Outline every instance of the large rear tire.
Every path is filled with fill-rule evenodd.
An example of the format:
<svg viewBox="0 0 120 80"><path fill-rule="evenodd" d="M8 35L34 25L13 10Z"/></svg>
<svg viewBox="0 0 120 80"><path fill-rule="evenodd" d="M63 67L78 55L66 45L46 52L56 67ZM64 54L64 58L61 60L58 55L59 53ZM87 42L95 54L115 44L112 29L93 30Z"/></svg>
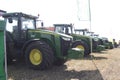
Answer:
<svg viewBox="0 0 120 80"><path fill-rule="evenodd" d="M72 48L77 48L85 50L84 51L84 56L86 56L90 54L90 49L88 45L88 44L83 41L77 41L72 44Z"/></svg>
<svg viewBox="0 0 120 80"><path fill-rule="evenodd" d="M35 69L40 69L41 70L51 68L53 64L54 60L54 55L52 50L48 44L42 41L36 41L38 42L34 42L30 44L27 48L25 52L25 57L26 63L30 68Z"/></svg>

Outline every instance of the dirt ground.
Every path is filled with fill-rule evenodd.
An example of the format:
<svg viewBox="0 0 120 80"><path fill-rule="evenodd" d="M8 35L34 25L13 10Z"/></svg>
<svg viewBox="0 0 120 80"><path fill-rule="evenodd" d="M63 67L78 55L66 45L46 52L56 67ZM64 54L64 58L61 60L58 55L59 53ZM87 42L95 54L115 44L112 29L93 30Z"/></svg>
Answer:
<svg viewBox="0 0 120 80"><path fill-rule="evenodd" d="M120 80L120 48L114 48L114 49L103 51L100 53L93 53L89 56L83 59L75 60L70 60L66 62L63 66L53 66L53 68L51 69L42 71L38 70L33 70L29 69L23 64L19 64L9 65L8 68L8 80Z"/></svg>

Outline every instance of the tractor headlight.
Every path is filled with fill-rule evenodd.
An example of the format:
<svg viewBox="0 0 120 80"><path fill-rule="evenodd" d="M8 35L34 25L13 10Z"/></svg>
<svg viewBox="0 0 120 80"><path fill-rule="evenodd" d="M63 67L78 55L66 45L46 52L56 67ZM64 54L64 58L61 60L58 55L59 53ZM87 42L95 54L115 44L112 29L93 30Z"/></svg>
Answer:
<svg viewBox="0 0 120 80"><path fill-rule="evenodd" d="M63 40L68 41L72 40L72 38L65 37L61 37Z"/></svg>
<svg viewBox="0 0 120 80"><path fill-rule="evenodd" d="M99 41L99 39L98 38L94 38L94 41Z"/></svg>

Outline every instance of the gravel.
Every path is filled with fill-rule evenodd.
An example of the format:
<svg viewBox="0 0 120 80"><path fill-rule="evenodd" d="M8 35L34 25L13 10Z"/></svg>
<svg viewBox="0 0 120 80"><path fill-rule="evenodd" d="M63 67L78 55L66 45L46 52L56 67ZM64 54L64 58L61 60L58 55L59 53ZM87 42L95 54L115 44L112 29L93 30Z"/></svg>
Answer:
<svg viewBox="0 0 120 80"><path fill-rule="evenodd" d="M120 60L119 51L120 53L120 48L114 48L116 49L108 50L104 51L100 53L93 53L89 56L83 59L81 59L73 60L75 59L69 60L63 65L61 66L52 66L54 67L48 70L34 70L30 69L23 63L16 63L12 65L8 65L8 80L120 80L119 76L120 74L120 63L119 65Z"/></svg>

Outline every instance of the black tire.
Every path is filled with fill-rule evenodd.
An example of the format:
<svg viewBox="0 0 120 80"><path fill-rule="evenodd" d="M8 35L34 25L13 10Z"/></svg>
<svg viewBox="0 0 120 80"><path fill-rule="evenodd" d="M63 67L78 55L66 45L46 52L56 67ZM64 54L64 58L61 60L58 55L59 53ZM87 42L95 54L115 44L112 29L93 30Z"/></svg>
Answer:
<svg viewBox="0 0 120 80"><path fill-rule="evenodd" d="M67 60L68 59L63 59L57 58L54 63L54 65L59 66L63 65Z"/></svg>
<svg viewBox="0 0 120 80"><path fill-rule="evenodd" d="M72 48L76 48L78 46L82 46L84 49L84 56L86 56L90 54L90 48L87 43L86 43L83 41L77 41L72 44Z"/></svg>
<svg viewBox="0 0 120 80"><path fill-rule="evenodd" d="M28 66L29 67L33 69L38 69L42 70L47 69L52 67L54 60L54 55L52 50L50 46L46 43L42 41L36 41L38 42L34 42L30 44L27 48L25 52L25 57L26 63ZM34 59L32 58L36 59L34 57L37 57L39 54L40 58L40 62L39 60L37 64L34 64L31 59ZM31 52L35 50L39 52L37 54L33 52ZM31 57L29 56L33 55L35 56L33 57L34 56Z"/></svg>

